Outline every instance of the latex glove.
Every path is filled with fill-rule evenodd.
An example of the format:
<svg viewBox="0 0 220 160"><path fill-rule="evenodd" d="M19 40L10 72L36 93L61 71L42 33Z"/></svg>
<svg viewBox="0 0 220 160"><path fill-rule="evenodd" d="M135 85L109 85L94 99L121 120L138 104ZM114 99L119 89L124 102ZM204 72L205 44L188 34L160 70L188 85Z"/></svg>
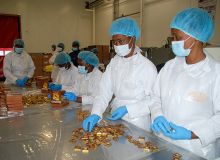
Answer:
<svg viewBox="0 0 220 160"><path fill-rule="evenodd" d="M49 90L50 88L52 91L52 89L55 84L53 83L49 83L48 88L49 86Z"/></svg>
<svg viewBox="0 0 220 160"><path fill-rule="evenodd" d="M164 133L164 135L174 140L190 140L192 137L192 132L189 130L183 127L179 126L176 125L170 122L169 124L172 129L172 132L170 133Z"/></svg>
<svg viewBox="0 0 220 160"><path fill-rule="evenodd" d="M49 99L53 98L52 97L50 93L47 95L48 100Z"/></svg>
<svg viewBox="0 0 220 160"><path fill-rule="evenodd" d="M111 117L107 117L107 119L114 121L120 119L127 113L128 113L126 106L120 106L122 107L118 107L115 111L114 110Z"/></svg>
<svg viewBox="0 0 220 160"><path fill-rule="evenodd" d="M24 81L20 79L17 79L16 81L16 85L20 87L24 87L25 85Z"/></svg>
<svg viewBox="0 0 220 160"><path fill-rule="evenodd" d="M77 95L76 97L75 93L71 92L65 92L64 94L64 98L71 101L76 101L77 99Z"/></svg>
<svg viewBox="0 0 220 160"><path fill-rule="evenodd" d="M60 84L55 84L53 88L53 90L60 91L62 89L62 85Z"/></svg>
<svg viewBox="0 0 220 160"><path fill-rule="evenodd" d="M98 122L101 118L97 115L95 114L93 114L91 115L84 120L83 123L83 127L84 131L88 131L91 132L92 131L94 127Z"/></svg>
<svg viewBox="0 0 220 160"><path fill-rule="evenodd" d="M26 77L23 78L24 84L26 84L26 83L29 79L30 78L26 76Z"/></svg>
<svg viewBox="0 0 220 160"><path fill-rule="evenodd" d="M62 85L60 84L56 84L50 83L49 85L49 89L57 91L60 91L62 89Z"/></svg>
<svg viewBox="0 0 220 160"><path fill-rule="evenodd" d="M164 116L157 116L159 117L155 118L154 122L151 124L151 128L153 132L160 133L160 132L167 133L171 133L171 128L169 124L169 123Z"/></svg>

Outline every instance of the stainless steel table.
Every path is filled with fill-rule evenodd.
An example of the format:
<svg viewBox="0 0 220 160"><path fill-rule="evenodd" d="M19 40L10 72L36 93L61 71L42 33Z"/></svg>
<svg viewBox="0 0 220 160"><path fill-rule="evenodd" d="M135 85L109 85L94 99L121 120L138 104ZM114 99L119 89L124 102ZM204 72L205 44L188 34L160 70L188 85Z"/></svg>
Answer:
<svg viewBox="0 0 220 160"><path fill-rule="evenodd" d="M201 160L203 159L183 149L166 142L150 133L147 132L123 121L119 121L116 123L122 123L129 129L126 129L126 134L132 135L134 137L145 136L145 138L151 141L159 147L159 151L152 154L145 152L127 141L125 137L121 137L118 142L113 141L111 147L107 148L103 146L98 147L98 149L94 151L90 151L87 155L80 152L75 152L73 149L74 145L69 142L73 130L77 128L81 127L81 122L78 121L76 117L76 110L81 107L86 110L92 106L82 106L72 102L68 107L60 109L55 109L51 108L50 104L37 105L24 109L24 116L0 120L0 160L171 160L173 153L177 152L183 155L182 160Z"/></svg>

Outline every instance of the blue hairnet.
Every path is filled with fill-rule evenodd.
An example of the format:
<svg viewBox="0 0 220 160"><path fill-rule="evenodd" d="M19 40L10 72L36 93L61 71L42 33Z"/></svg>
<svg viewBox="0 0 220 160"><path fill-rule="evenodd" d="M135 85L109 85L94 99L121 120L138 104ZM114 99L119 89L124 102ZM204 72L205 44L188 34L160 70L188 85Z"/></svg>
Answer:
<svg viewBox="0 0 220 160"><path fill-rule="evenodd" d="M14 46L18 45L24 48L24 41L21 39L15 39L14 42Z"/></svg>
<svg viewBox="0 0 220 160"><path fill-rule="evenodd" d="M95 67L97 67L99 63L99 59L98 58L93 52L87 51L82 51L78 54L78 58L82 60L86 63L91 65Z"/></svg>
<svg viewBox="0 0 220 160"><path fill-rule="evenodd" d="M65 45L62 43L58 43L57 47L59 47L63 49L65 48Z"/></svg>
<svg viewBox="0 0 220 160"><path fill-rule="evenodd" d="M110 28L109 32L111 36L118 34L129 36L133 37L134 36L135 36L137 40L140 36L140 29L137 24L136 21L130 18L122 18L118 19L112 22L112 24Z"/></svg>
<svg viewBox="0 0 220 160"><path fill-rule="evenodd" d="M71 59L69 55L63 52L62 52L58 54L55 59L54 63L57 65L59 65L66 64L66 63L71 61Z"/></svg>
<svg viewBox="0 0 220 160"><path fill-rule="evenodd" d="M98 49L96 48L92 48L91 51L92 52L96 54L97 56L98 52Z"/></svg>
<svg viewBox="0 0 220 160"><path fill-rule="evenodd" d="M189 35L202 42L206 42L210 40L214 32L214 23L211 16L205 11L201 9L197 8L188 8L178 13L173 19L170 25L171 28L174 28L180 30Z"/></svg>
<svg viewBox="0 0 220 160"><path fill-rule="evenodd" d="M78 46L79 47L80 46L80 42L78 41L73 41L72 44L72 46Z"/></svg>

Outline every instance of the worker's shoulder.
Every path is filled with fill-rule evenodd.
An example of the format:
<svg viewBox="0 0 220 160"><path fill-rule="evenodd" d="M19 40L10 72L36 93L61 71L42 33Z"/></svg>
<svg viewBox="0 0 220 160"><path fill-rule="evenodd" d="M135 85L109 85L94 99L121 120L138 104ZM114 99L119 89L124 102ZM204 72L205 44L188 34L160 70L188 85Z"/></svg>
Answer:
<svg viewBox="0 0 220 160"><path fill-rule="evenodd" d="M22 53L22 54L27 57L31 57L31 55L25 51Z"/></svg>
<svg viewBox="0 0 220 160"><path fill-rule="evenodd" d="M215 60L215 59L210 56L208 56L209 58L209 63L211 67L211 70L217 72L220 76L219 72L220 74L220 62Z"/></svg>
<svg viewBox="0 0 220 160"><path fill-rule="evenodd" d="M173 68L176 64L180 64L181 60L182 62L182 57L176 57L172 59L171 59L165 63L164 68L168 69L169 68Z"/></svg>
<svg viewBox="0 0 220 160"><path fill-rule="evenodd" d="M110 64L109 62L108 66L113 65L116 63L117 63L117 61L121 58L119 56L115 55L112 59L111 57Z"/></svg>
<svg viewBox="0 0 220 160"><path fill-rule="evenodd" d="M140 63L147 64L153 66L155 66L149 59L141 54L139 54L138 57L137 61Z"/></svg>
<svg viewBox="0 0 220 160"><path fill-rule="evenodd" d="M152 71L152 69L156 71L156 66L146 57L141 54L137 55L139 56L137 62L137 64L144 68L148 69L147 70L151 69Z"/></svg>
<svg viewBox="0 0 220 160"><path fill-rule="evenodd" d="M95 70L95 75L98 76L102 76L103 73L97 68Z"/></svg>
<svg viewBox="0 0 220 160"><path fill-rule="evenodd" d="M8 53L5 57L5 58L10 57L15 53L12 51Z"/></svg>

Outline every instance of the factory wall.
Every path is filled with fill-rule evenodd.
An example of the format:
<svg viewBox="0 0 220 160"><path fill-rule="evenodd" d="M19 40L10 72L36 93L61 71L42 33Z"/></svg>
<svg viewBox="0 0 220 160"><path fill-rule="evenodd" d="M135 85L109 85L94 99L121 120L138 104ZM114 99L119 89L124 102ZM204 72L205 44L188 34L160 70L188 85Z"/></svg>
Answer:
<svg viewBox="0 0 220 160"><path fill-rule="evenodd" d="M172 19L176 14L178 12L188 7L198 7L198 0L143 0L144 6L143 4L142 39L142 47L160 47L166 43L166 39L170 34L170 30L169 25ZM110 25L113 19L113 5L106 5L96 9L96 44L109 44L110 37L107 33ZM125 15L140 11L140 0L121 0L119 7L119 15ZM220 45L220 1L217 0L217 5L215 21L216 25L216 31L215 35L212 40L211 43L215 45ZM134 15L130 17L134 18L140 25L140 14Z"/></svg>
<svg viewBox="0 0 220 160"><path fill-rule="evenodd" d="M71 44L73 40L78 39L81 43L81 47L86 47L92 43L92 14L84 9L85 4L83 0L35 0L0 0L0 13L9 14L16 14L21 15L21 27L22 37L26 44L26 50L29 52L50 52L50 45L53 43L63 42L66 46L66 51L69 51L71 48Z"/></svg>
<svg viewBox="0 0 220 160"><path fill-rule="evenodd" d="M16 14L21 15L21 19L22 37L26 44L26 50L29 52L49 52L51 43L65 42L66 47L66 51L70 51L72 40L78 39L81 43L81 47L86 47L92 45L92 19L93 21L92 12L85 11L84 6L84 0L64 0L60 1L56 0L40 0L36 1L26 0L0 0L0 13L9 14ZM185 8L197 6L198 2L197 0L143 0L144 4L143 7L142 44L143 47L160 47L165 44L166 38L171 35L169 25L171 20L176 13ZM109 27L113 19L113 6L110 4L96 8L95 13L95 33L96 45L108 45L111 38L108 33ZM125 15L140 11L140 0L120 0L119 15ZM217 9L215 21L216 25L216 33L211 42L213 45L220 45L220 1L217 0ZM140 25L140 14L134 15L130 17L134 18ZM137 44L141 44L139 40Z"/></svg>

